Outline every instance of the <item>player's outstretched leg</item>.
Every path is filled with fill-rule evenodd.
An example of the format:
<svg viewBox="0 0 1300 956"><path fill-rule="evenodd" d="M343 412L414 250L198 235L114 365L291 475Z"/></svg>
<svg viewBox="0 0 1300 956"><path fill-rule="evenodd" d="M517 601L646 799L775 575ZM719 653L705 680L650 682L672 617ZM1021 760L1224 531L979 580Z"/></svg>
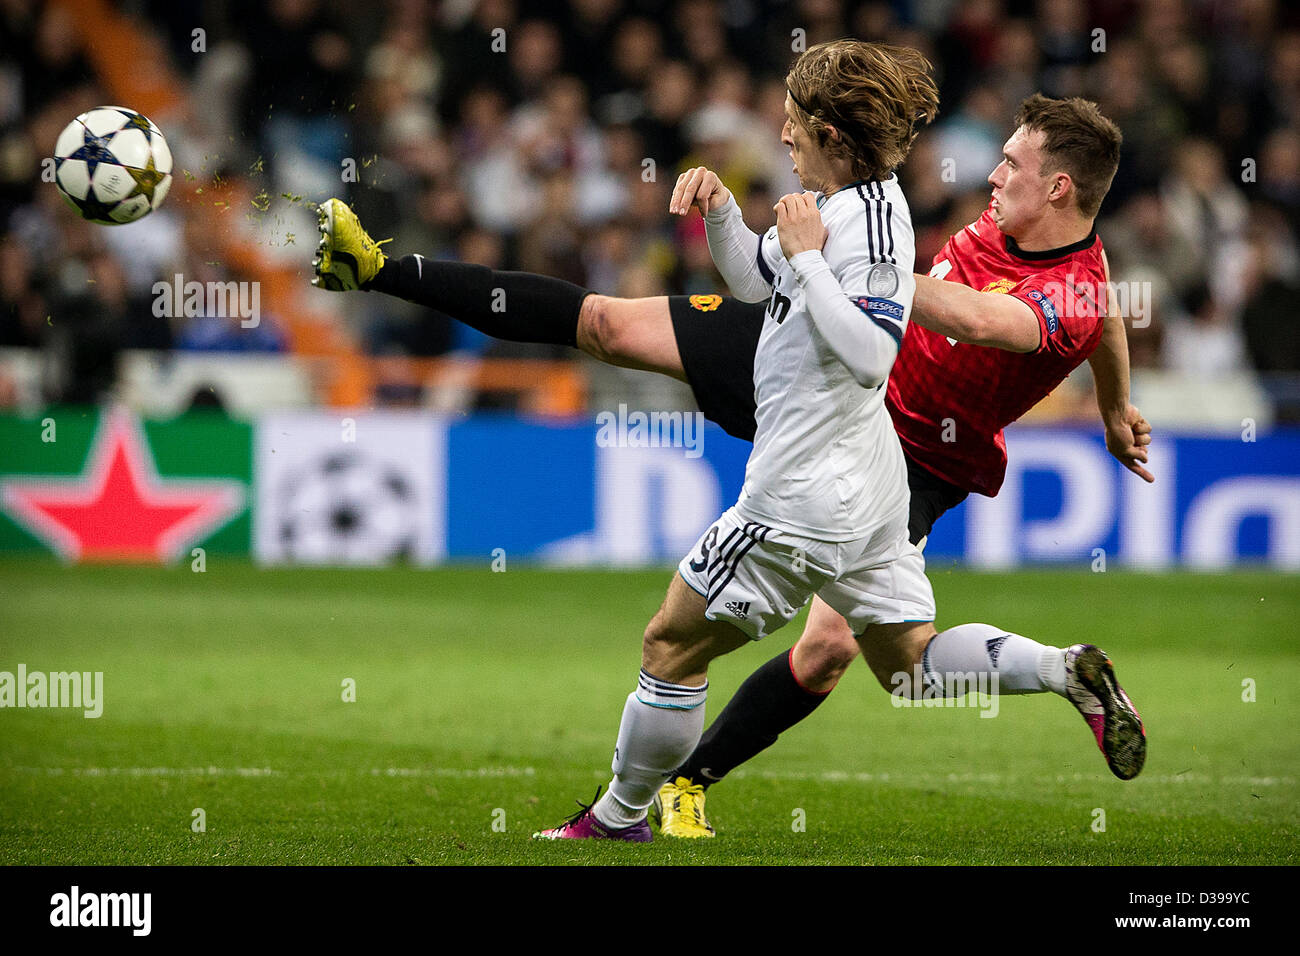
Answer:
<svg viewBox="0 0 1300 956"><path fill-rule="evenodd" d="M724 390L714 404L728 415L717 422L739 437L752 438L752 355L761 321L763 305L740 304L715 296L620 298L601 295L560 279L532 273L493 270L480 265L432 260L416 253L398 258L386 256L371 238L347 204L336 198L323 202L318 213L320 234L312 284L329 291L365 290L387 294L442 312L488 335L506 341L572 346L609 365L657 372L687 382L677 340L676 319L689 323L685 331L693 340L718 341L718 325L727 327L723 340L740 355L733 366L723 367L728 376L710 383L715 393ZM711 332L701 332L698 312L708 312L712 322ZM728 402L724 399L743 390L745 397Z"/></svg>
<svg viewBox="0 0 1300 956"><path fill-rule="evenodd" d="M1023 636L984 624L963 624L936 634L932 624L908 624L871 627L860 641L869 665L886 691L913 697L946 693L965 694L972 677L991 694L1025 694L1051 691L1069 700L1085 718L1111 771L1122 780L1132 779L1141 771L1147 754L1144 727L1135 708L1116 680L1112 664L1103 651L1090 644L1077 644L1065 649L1044 645Z"/></svg>
<svg viewBox="0 0 1300 956"><path fill-rule="evenodd" d="M510 341L577 346L580 309L591 291L560 279L531 273L499 271L478 264L433 260L416 253L396 259L385 256L348 206L335 197L322 204L318 214L320 235L317 257L313 261L314 285L332 291L366 290L389 294L445 313L486 334Z"/></svg>
<svg viewBox="0 0 1300 956"><path fill-rule="evenodd" d="M1080 712L1091 729L1112 773L1121 780L1128 780L1138 775L1144 766L1147 748L1145 732L1140 716L1115 678L1112 662L1100 648L1089 644L1076 644L1065 650L1066 682L1066 696Z"/></svg>

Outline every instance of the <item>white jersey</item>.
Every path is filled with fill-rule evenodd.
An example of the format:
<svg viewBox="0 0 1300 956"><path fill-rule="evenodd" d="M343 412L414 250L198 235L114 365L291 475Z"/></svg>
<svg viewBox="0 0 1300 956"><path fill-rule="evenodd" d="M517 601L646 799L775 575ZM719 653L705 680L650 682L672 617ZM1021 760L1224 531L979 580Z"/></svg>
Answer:
<svg viewBox="0 0 1300 956"><path fill-rule="evenodd" d="M902 338L914 299L914 237L908 206L895 176L886 181L853 184L817 201L829 235L820 256L812 251L795 256L793 264L783 256L775 225L758 240L757 269L772 291L754 362L756 432L737 509L741 514L776 528L827 541L856 539L908 509L906 465L885 401L887 374ZM823 317L832 311L872 348L889 341L861 323L872 323L894 340L892 350L878 364L879 383L866 388L842 358L844 324L839 325L841 353L833 351L823 330L832 329ZM820 273L821 286L810 285L809 264ZM827 282L826 265L840 289ZM819 308L820 327L808 309Z"/></svg>

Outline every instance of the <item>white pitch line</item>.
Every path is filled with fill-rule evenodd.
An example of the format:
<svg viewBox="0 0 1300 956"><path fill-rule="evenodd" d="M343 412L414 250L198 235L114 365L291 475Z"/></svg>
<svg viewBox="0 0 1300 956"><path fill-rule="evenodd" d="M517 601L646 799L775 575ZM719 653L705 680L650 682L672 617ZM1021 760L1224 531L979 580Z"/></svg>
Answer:
<svg viewBox="0 0 1300 956"><path fill-rule="evenodd" d="M538 772L532 767L502 766L473 768L409 767L303 770L278 770L267 767L16 767L0 768L0 773L8 772L58 776L90 777L123 776L141 777L186 776L239 777L248 778L310 776L342 777L360 775L396 778L443 777L462 779L487 778L535 778ZM936 773L883 773L836 771L754 771L738 769L729 776L733 779L753 778L786 782L812 781L827 783L938 784L986 784L990 785L1094 782L1100 775L1080 772L1051 775L1021 775L990 772ZM1298 782L1295 777L1213 776L1191 771L1181 774L1143 775L1138 780L1161 784L1209 785L1231 787L1292 787ZM593 776L606 777L608 772L594 771Z"/></svg>
<svg viewBox="0 0 1300 956"><path fill-rule="evenodd" d="M69 776L86 777L119 776L149 777L156 776L218 776L263 777L278 776L283 774L270 768L230 767L42 767L18 767L6 768L17 773L43 774L50 776Z"/></svg>
<svg viewBox="0 0 1300 956"><path fill-rule="evenodd" d="M153 777L170 776L257 777L324 776L336 777L362 775L396 777L432 777L479 778L530 777L536 773L533 767L434 768L405 768L395 767L348 770L342 769L300 770L285 771L270 768L228 767L36 767L16 766L9 768L0 768L0 774L5 771L52 776L96 777L111 776Z"/></svg>
<svg viewBox="0 0 1300 956"><path fill-rule="evenodd" d="M813 780L825 782L983 784L1040 783L1055 783L1060 784L1093 781L1099 775L1080 772L1051 775L1023 775L988 772L938 773L913 773L903 774L833 771L805 772L773 772L736 770L730 776L741 778L750 775L763 779L786 781ZM1207 774L1189 772L1181 774L1150 774L1139 776L1139 780L1168 784L1210 784L1224 786L1294 786L1297 781L1292 777L1261 777L1239 776L1213 777Z"/></svg>
<svg viewBox="0 0 1300 956"><path fill-rule="evenodd" d="M368 772L373 776L408 777L440 776L462 778L474 778L531 777L535 775L535 769L531 767L489 767L473 769L447 768L374 768ZM312 771L301 771L308 774Z"/></svg>

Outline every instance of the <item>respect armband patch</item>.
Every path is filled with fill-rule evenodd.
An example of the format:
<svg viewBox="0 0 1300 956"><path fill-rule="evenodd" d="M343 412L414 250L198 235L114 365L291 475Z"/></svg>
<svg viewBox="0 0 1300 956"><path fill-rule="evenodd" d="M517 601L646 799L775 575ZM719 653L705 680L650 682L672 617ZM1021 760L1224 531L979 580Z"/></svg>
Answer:
<svg viewBox="0 0 1300 956"><path fill-rule="evenodd" d="M865 297L858 297L851 300L857 307L869 316L887 318L900 323L904 321L904 308L902 304L890 299Z"/></svg>
<svg viewBox="0 0 1300 956"><path fill-rule="evenodd" d="M850 299L875 325L883 330L894 340L895 344L901 348L903 335L904 307L899 303L887 298L858 297Z"/></svg>
<svg viewBox="0 0 1300 956"><path fill-rule="evenodd" d="M1059 323L1056 307L1049 296L1036 289L1027 291L1027 296L1037 304L1044 318L1048 334L1052 334L1057 331Z"/></svg>

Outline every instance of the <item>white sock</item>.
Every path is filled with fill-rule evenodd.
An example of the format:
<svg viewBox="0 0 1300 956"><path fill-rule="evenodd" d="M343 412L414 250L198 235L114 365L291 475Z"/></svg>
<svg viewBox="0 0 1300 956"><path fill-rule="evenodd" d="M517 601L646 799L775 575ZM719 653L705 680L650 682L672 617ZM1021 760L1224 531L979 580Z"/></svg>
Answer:
<svg viewBox="0 0 1300 956"><path fill-rule="evenodd" d="M1004 694L1038 693L1050 690L1065 695L1064 651L985 624L972 623L950 628L933 637L924 653L923 662L926 683L930 686L946 686L945 675L974 673L989 678L989 691Z"/></svg>
<svg viewBox="0 0 1300 956"><path fill-rule="evenodd" d="M654 678L643 669L640 673L637 690L628 696L621 722L612 768L614 776L605 795L594 806L595 817L608 827L620 828L632 825L644 818L657 792L671 774L693 751L703 734L708 683L698 687L673 684Z"/></svg>

